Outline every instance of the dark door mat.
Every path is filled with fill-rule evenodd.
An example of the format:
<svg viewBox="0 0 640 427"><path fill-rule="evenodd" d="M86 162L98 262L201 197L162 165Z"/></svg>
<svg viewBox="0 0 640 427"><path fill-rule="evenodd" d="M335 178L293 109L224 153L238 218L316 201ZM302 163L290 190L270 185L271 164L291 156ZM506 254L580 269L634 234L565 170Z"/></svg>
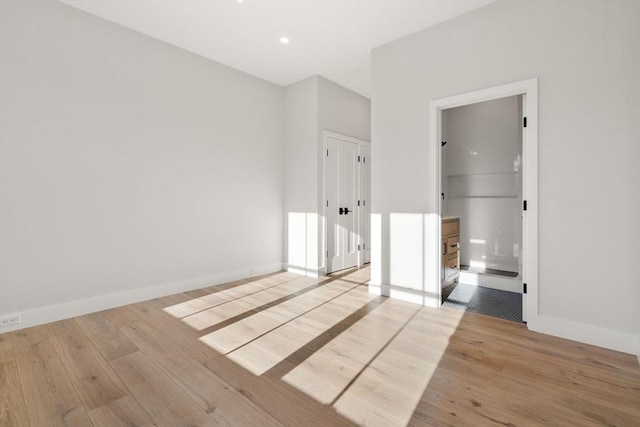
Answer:
<svg viewBox="0 0 640 427"><path fill-rule="evenodd" d="M517 322L522 322L522 295L518 293L456 283L447 287L442 289L443 306L482 314Z"/></svg>

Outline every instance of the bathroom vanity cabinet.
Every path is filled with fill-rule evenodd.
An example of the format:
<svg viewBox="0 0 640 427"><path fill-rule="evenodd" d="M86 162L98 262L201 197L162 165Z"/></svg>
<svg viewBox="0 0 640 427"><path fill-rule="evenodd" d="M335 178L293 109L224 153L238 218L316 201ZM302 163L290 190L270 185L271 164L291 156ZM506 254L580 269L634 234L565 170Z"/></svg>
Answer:
<svg viewBox="0 0 640 427"><path fill-rule="evenodd" d="M441 278L443 287L453 283L458 277L460 273L460 217L445 217L442 221L442 233L441 256L442 269Z"/></svg>

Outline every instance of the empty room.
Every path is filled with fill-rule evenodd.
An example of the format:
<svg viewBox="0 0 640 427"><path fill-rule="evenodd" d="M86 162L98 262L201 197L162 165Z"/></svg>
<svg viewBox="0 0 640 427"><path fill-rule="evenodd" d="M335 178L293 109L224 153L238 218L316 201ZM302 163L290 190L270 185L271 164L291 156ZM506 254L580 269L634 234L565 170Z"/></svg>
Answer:
<svg viewBox="0 0 640 427"><path fill-rule="evenodd" d="M640 0L0 0L0 426L640 426Z"/></svg>

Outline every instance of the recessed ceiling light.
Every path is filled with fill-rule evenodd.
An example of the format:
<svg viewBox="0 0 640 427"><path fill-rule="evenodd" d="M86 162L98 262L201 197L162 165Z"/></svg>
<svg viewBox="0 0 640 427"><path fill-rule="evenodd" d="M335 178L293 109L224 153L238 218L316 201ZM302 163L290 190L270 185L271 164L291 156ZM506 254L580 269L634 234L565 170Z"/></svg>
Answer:
<svg viewBox="0 0 640 427"><path fill-rule="evenodd" d="M244 0L237 0L238 3L243 3Z"/></svg>
<svg viewBox="0 0 640 427"><path fill-rule="evenodd" d="M290 38L285 37L281 37L280 40L281 43L284 44L288 44L290 40L288 39Z"/></svg>

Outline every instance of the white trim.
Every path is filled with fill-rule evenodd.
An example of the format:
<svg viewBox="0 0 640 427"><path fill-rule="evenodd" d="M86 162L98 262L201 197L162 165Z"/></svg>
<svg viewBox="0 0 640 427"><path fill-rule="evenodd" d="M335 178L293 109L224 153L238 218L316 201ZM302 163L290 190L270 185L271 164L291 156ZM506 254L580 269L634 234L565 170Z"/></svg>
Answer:
<svg viewBox="0 0 640 427"><path fill-rule="evenodd" d="M388 296L387 294L383 294L382 285L375 283L374 283L370 281L368 284L368 293L373 295Z"/></svg>
<svg viewBox="0 0 640 427"><path fill-rule="evenodd" d="M562 319L539 315L533 320L529 321L527 325L530 330L601 347L635 355L640 354L640 339L633 334Z"/></svg>
<svg viewBox="0 0 640 427"><path fill-rule="evenodd" d="M428 186L435 198L435 203L437 219L426 224L425 248L424 289L428 291L434 296L428 306L441 307L442 284L441 246L442 237L441 230L442 207L441 192L441 173L442 169L441 160L441 111L449 104L445 101L430 101L430 136L428 148L429 160L427 166L429 172ZM431 240L428 236L432 236Z"/></svg>
<svg viewBox="0 0 640 427"><path fill-rule="evenodd" d="M400 286L389 285L383 288L384 294L385 295L391 298L416 304L427 306L433 306L435 298L434 296L424 292Z"/></svg>
<svg viewBox="0 0 640 427"><path fill-rule="evenodd" d="M370 142L351 137L346 136L332 131L324 130L323 133L323 144L328 136L329 137L353 143L364 145L369 147L371 146Z"/></svg>
<svg viewBox="0 0 640 427"><path fill-rule="evenodd" d="M303 267L292 265L287 264L286 271L291 273L298 274L313 278L318 278L326 274L324 268L315 269Z"/></svg>
<svg viewBox="0 0 640 427"><path fill-rule="evenodd" d="M358 194L358 233L359 235L358 244L363 248L358 251L358 267L362 267L366 263L371 263L371 214L370 191L369 192L369 197L365 197L369 204L368 206L369 212L369 249L364 249L363 227L362 222L363 214L361 210L365 208L364 204L365 198L362 191L363 189L363 169L366 163L366 158L363 152L363 147L366 147L369 151L369 164L371 164L371 148L370 143L359 143L358 150L359 157L362 156L362 162L359 163L358 168L358 186L357 190ZM369 174L367 178L369 191L371 189L371 169L369 169ZM369 255L368 260L366 254L368 253ZM361 200L363 204L359 204Z"/></svg>
<svg viewBox="0 0 640 427"><path fill-rule="evenodd" d="M246 270L223 273L211 276L189 279L108 294L23 311L19 313L21 317L21 323L13 327L2 328L0 332L3 333L52 322L104 310L170 295L225 283L254 276L282 271L284 265L280 262L256 268L261 273L254 275L247 274Z"/></svg>
<svg viewBox="0 0 640 427"><path fill-rule="evenodd" d="M363 146L371 147L370 142L351 137L327 130L323 130L322 169L321 189L322 197L321 203L322 207L321 216L322 220L321 229L321 252L323 261L318 271L323 274L327 274L328 268L328 261L326 253L327 249L328 231L326 226L327 208L325 201L327 200L326 187L326 162L327 138L331 138L357 144L358 146L358 153L360 153L360 147ZM357 266L361 267L363 263L362 251L358 251L358 257ZM359 231L360 225L360 212L358 207L357 225ZM358 197L360 190L360 183L358 179ZM358 166L358 178L360 170Z"/></svg>
<svg viewBox="0 0 640 427"><path fill-rule="evenodd" d="M534 323L538 320L538 202L538 87L537 78L530 79L431 101L430 106L430 120L429 161L427 167L429 171L429 189L434 198L433 201L439 215L441 215L440 186L441 157L440 152L441 128L441 110L517 95L525 95L525 103L527 118L527 128L523 129L523 139L526 138L526 144L523 148L523 165L524 177L523 199L527 201L527 211L522 212L524 216L523 233L523 282L527 283L526 313L529 324ZM436 306L440 304L441 289L440 284L441 267L439 257L432 256L425 259L425 264L436 264L435 268L428 269L429 273L425 278L425 289L439 296L434 299ZM427 243L438 255L441 238L441 225L438 221L430 226Z"/></svg>

